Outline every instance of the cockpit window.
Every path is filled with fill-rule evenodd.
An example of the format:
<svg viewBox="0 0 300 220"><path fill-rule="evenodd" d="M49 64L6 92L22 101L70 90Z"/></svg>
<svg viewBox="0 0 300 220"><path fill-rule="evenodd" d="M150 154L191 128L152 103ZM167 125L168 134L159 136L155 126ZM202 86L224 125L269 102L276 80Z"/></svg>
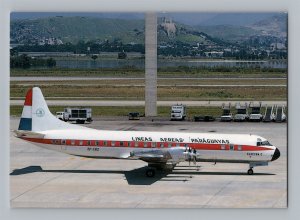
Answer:
<svg viewBox="0 0 300 220"><path fill-rule="evenodd" d="M272 144L271 144L267 141L258 141L257 144L257 146L272 146Z"/></svg>

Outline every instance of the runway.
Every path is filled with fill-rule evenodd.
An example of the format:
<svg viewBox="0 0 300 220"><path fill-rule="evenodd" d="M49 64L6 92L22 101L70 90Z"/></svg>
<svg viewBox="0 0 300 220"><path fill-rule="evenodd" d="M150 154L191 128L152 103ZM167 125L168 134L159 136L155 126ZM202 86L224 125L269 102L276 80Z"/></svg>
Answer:
<svg viewBox="0 0 300 220"><path fill-rule="evenodd" d="M61 77L57 76L58 77L52 76L48 77L38 76L35 77L31 76L26 76L24 77L10 77L10 81L16 82L21 81L21 82L32 81L81 81L86 80L84 81L95 80L125 80L143 80L146 78L142 77L105 77L101 76L97 77L68 77L70 76L65 77ZM158 77L158 80L166 80L170 79L175 80L205 80L216 79L229 80L227 81L234 80L256 80L254 79L263 80L275 80L286 79L286 77L272 77L268 78L258 77L186 77L188 76L182 77L174 77L170 76L172 77Z"/></svg>
<svg viewBox="0 0 300 220"><path fill-rule="evenodd" d="M195 166L188 167L188 163L180 163L172 173L162 173L154 178L147 178L144 174L146 163L138 160L102 160L81 158L43 149L14 137L12 131L10 138L11 163L10 167L11 207L28 207L77 208L81 207L92 208L283 208L287 207L287 123L236 123L206 122L177 122L164 120L144 121L129 121L124 118L101 118L86 126L99 129L118 130L143 130L195 132L242 133L258 134L266 138L281 151L281 157L277 160L265 167L255 167L253 176L245 175L249 165L243 164L199 163ZM10 118L10 129L17 129L19 118Z"/></svg>
<svg viewBox="0 0 300 220"><path fill-rule="evenodd" d="M47 102L46 100L48 106L145 106L145 101L121 100L92 100L90 99L100 98L102 97L86 97L86 99L83 97L70 97L66 100L60 97L47 97ZM171 106L177 103L182 104L187 106L191 106L220 107L225 101L189 101L179 100L177 101L157 101L157 106ZM267 105L283 105L287 106L287 101L262 101L262 106ZM23 106L24 102L24 97L15 97L20 100L10 100L10 106ZM230 102L234 103L247 103L254 102L256 101L245 100L241 101L238 100Z"/></svg>

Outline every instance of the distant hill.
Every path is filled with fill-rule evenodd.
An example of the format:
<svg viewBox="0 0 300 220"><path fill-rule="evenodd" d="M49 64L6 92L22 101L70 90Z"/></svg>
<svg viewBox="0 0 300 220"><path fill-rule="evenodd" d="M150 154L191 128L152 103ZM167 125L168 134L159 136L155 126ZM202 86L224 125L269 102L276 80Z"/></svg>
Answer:
<svg viewBox="0 0 300 220"><path fill-rule="evenodd" d="M286 13L282 13L273 16L269 18L264 19L260 21L256 22L249 26L250 27L255 30L260 31L262 34L267 35L271 35L281 37L287 37L287 15Z"/></svg>
<svg viewBox="0 0 300 220"><path fill-rule="evenodd" d="M275 15L269 13L268 15L273 15L266 18L255 22L251 24L242 26L225 24L221 25L200 25L196 26L197 30L204 32L213 37L215 37L225 41L232 42L242 42L247 40L251 37L256 36L272 36L278 38L287 38L287 14L283 13L276 13ZM231 18L240 16L239 14L228 16ZM265 14L260 16L263 17L267 15ZM246 19L245 18L244 23ZM226 21L223 22L226 23Z"/></svg>
<svg viewBox="0 0 300 220"><path fill-rule="evenodd" d="M11 39L19 43L31 43L36 42L45 38L55 38L59 39L64 43L69 42L76 43L80 40L86 41L97 40L103 41L106 40L112 41L118 39L122 39L123 43L144 43L144 20L136 19L131 20L88 17L69 17L57 16L57 17L30 19L23 19L13 20L11 23Z"/></svg>
<svg viewBox="0 0 300 220"><path fill-rule="evenodd" d="M80 41L94 41L99 42L110 41L119 41L125 44L144 44L145 32L144 19L139 18L140 14L127 16L126 14L101 14L100 12L99 17L69 16L60 16L24 19L13 19L11 22L11 30L10 34L12 43L21 44L61 44L69 42L77 44ZM231 14L222 13L216 16L211 13L206 16L202 15L202 19L210 19L211 23L217 23L216 18L220 19L226 17L223 23L245 16L242 23L248 23L254 20L256 21L247 25L231 25L227 24L209 25L199 25L193 26L178 22L169 17L160 17L158 20L158 42L163 45L174 44L181 41L183 44L198 45L221 45L246 42L252 37L261 36L271 36L274 38L286 38L287 32L287 14L281 13L229 13ZM121 16L126 18L104 18L100 16L113 17ZM175 17L180 18L181 13L176 13ZM196 18L197 14L194 13L190 15ZM261 15L254 19L255 14ZM265 18L258 21L256 19ZM213 17L215 22L212 22Z"/></svg>
<svg viewBox="0 0 300 220"><path fill-rule="evenodd" d="M198 23L198 25L205 26L228 25L233 26L247 26L260 21L271 17L278 14L279 13L249 13L243 12L241 13L218 13L214 16Z"/></svg>
<svg viewBox="0 0 300 220"><path fill-rule="evenodd" d="M241 42L245 40L250 36L257 35L261 32L250 27L237 26L229 25L216 25L214 26L197 26L196 29L207 34L213 36L211 37L216 37L224 41L230 42L233 43L237 42Z"/></svg>
<svg viewBox="0 0 300 220"><path fill-rule="evenodd" d="M144 43L144 19L124 19L108 18L86 17L72 17L57 16L52 17L29 19L16 19L11 22L11 41L15 43L32 44L41 44L45 43L45 39L51 38L51 42L58 44L70 42L72 43L76 43L81 40L84 41L102 41L109 40L110 42L116 40L120 41L125 44L135 43L136 44ZM166 44L180 42L188 44L204 43L209 44L216 44L220 43L218 39L212 38L192 27L187 25L174 22L169 23L164 21L163 18L158 18L158 41ZM50 43L48 39L46 43Z"/></svg>

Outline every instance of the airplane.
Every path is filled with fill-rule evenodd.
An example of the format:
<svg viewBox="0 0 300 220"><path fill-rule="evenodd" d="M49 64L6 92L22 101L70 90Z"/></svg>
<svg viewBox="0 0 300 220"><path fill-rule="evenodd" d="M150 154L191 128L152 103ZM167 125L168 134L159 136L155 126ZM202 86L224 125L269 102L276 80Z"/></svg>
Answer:
<svg viewBox="0 0 300 220"><path fill-rule="evenodd" d="M180 162L187 161L195 163L200 162L246 163L250 165L247 174L251 175L254 173L253 168L259 166L267 166L269 162L274 161L280 157L280 151L264 138L256 135L248 134L230 134L166 132L98 130L64 122L58 119L49 111L47 104L39 87L33 87L27 92L20 121L18 130L15 130L16 137L34 144L43 148L81 157L97 158L126 159L139 159L149 164L145 173L147 177L154 177L157 170L162 169L172 169Z"/></svg>

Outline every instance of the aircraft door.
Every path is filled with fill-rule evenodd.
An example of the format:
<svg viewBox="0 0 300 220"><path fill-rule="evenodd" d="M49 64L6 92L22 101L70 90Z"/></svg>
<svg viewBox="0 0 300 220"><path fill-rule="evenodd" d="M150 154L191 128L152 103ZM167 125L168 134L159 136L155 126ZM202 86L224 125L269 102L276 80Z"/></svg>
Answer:
<svg viewBox="0 0 300 220"><path fill-rule="evenodd" d="M63 151L67 151L67 146L66 141L67 140L63 139L61 141L61 150Z"/></svg>

